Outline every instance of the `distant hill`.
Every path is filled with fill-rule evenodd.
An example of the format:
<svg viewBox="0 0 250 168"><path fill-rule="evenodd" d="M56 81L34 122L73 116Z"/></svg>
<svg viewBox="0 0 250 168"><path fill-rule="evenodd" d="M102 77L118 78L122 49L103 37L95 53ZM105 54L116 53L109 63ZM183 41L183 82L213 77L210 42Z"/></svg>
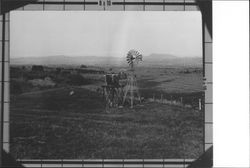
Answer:
<svg viewBox="0 0 250 168"><path fill-rule="evenodd" d="M151 55L143 57L143 64L146 65L161 65L159 66L168 65L174 65L191 66L202 66L202 58L200 57L178 57L173 55L167 54L151 54Z"/></svg>
<svg viewBox="0 0 250 168"><path fill-rule="evenodd" d="M122 59L118 58L106 57L88 56L79 56L75 57L65 56L49 56L45 57L34 57L18 58L10 59L10 63L13 64L30 64L49 65L78 65L82 64L89 65L101 65L110 64L113 62L117 64Z"/></svg>
<svg viewBox="0 0 250 168"><path fill-rule="evenodd" d="M89 56L79 56L75 57L65 56L49 56L45 57L32 57L18 58L14 58L10 59L10 63L14 65L28 65L32 64L41 65L82 65L80 64L89 65L110 66L110 65L117 66L122 65L122 66L126 65L126 59L124 58L111 57ZM200 57L178 57L173 55L165 54L151 54L143 57L143 66L155 66L174 65L193 66L193 65L197 66L201 66L202 64L202 58Z"/></svg>
<svg viewBox="0 0 250 168"><path fill-rule="evenodd" d="M147 56L144 57L146 58L150 58L165 59L175 59L179 57L169 54L165 54L153 53Z"/></svg>

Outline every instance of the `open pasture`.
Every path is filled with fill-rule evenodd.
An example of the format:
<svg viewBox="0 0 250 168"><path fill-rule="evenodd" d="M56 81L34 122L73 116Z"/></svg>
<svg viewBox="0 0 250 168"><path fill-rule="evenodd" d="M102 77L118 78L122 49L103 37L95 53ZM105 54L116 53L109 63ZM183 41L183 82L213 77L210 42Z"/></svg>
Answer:
<svg viewBox="0 0 250 168"><path fill-rule="evenodd" d="M140 159L153 158L197 158L202 152L203 129L202 126L202 111L198 111L193 108L187 108L183 106L177 106L145 101L141 104L136 105L134 109L127 108L129 107L107 109L101 93L95 90L104 83L104 73L91 73L87 71L79 71L72 66L70 70L64 70L58 73L58 68L54 70L50 67L49 71L39 72L31 72L26 69L17 69L11 72L10 139L12 145L10 145L11 153L15 158L28 159L44 159L48 158L59 159L69 159L126 158L136 158ZM203 97L202 84L202 74L200 68L147 67L138 67L136 73L140 92L142 97L146 100L153 97L158 98L162 95L166 99L171 100L178 100L182 97L184 104L191 104L196 107L199 99ZM44 87L32 86L28 80L36 78L43 79L48 76L56 85L52 87ZM117 72L120 68L114 66L113 71ZM108 69L103 71L107 73Z"/></svg>
<svg viewBox="0 0 250 168"><path fill-rule="evenodd" d="M80 159L85 158L146 158L197 158L202 152L202 131L202 113L191 109L187 109L180 107L165 105L160 105L156 103L145 103L137 106L133 109L128 108L118 109L112 109L106 111L99 95L94 92L85 89L74 87L76 88L60 88L43 91L26 93L11 97L13 103L11 106L11 144L11 153L15 158L30 159L42 159L51 158L55 159L68 158ZM76 93L70 97L69 93L73 89Z"/></svg>

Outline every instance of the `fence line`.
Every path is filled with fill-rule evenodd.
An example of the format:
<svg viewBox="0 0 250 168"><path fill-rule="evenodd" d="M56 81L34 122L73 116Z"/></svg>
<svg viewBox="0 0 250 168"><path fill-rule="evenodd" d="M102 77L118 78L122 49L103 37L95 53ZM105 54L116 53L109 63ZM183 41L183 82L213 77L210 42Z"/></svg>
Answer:
<svg viewBox="0 0 250 168"><path fill-rule="evenodd" d="M184 104L183 101L183 97L181 97L180 96L179 101L175 99L174 100L172 95L169 101L169 99L164 99L163 93L162 95L161 93L160 98L156 98L154 93L152 97L153 98L149 98L145 99L146 101L151 102L155 102L163 104L173 105L180 106L184 107L189 108L197 109L196 106L189 104ZM202 110L202 100L200 97L198 100L198 110Z"/></svg>

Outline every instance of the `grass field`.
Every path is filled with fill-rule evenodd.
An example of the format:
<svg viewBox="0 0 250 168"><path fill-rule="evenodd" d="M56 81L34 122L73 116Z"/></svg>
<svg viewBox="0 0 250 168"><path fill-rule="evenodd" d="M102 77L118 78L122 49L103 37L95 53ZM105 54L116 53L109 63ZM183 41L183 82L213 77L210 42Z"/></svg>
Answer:
<svg viewBox="0 0 250 168"><path fill-rule="evenodd" d="M35 159L42 158L52 158L57 159L62 158L180 158L184 157L189 158L196 158L201 154L202 136L202 114L191 109L186 109L178 107L148 103L138 106L133 110L125 108L108 112L104 111L104 105L97 100L101 97L90 91L75 88L76 94L72 97L68 95L70 91L69 89L56 89L20 95L12 98L15 104L11 106L11 121L16 121L11 123L11 141L13 145L11 147L11 153L17 158Z"/></svg>
<svg viewBox="0 0 250 168"><path fill-rule="evenodd" d="M126 107L106 110L104 102L101 95L93 90L89 89L90 87L64 85L55 87L43 89L33 89L17 94L11 94L10 117L10 142L11 140L10 151L15 158L30 159L71 159L126 158L136 159L169 158L196 158L200 156L202 152L203 132L203 121L202 112L193 108L155 103L150 103L146 101L138 105L133 109ZM191 102L196 102L202 95L202 79L200 73L180 73L181 70L171 69L164 73L165 69L152 69L152 71L146 74L143 69L138 71L138 83L142 96L146 97L150 97L154 94L164 93L164 96L182 96ZM73 89L74 95L69 94ZM87 74L83 77L87 78Z"/></svg>

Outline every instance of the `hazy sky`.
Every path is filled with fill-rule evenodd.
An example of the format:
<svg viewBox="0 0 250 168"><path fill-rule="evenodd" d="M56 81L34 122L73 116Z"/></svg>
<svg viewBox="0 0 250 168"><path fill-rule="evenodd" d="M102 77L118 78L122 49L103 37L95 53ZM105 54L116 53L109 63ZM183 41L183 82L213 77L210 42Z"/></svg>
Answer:
<svg viewBox="0 0 250 168"><path fill-rule="evenodd" d="M13 11L10 16L10 52L12 58L23 57L36 57L61 55L68 56L125 56L130 49L135 49L144 55L148 55L152 53L167 54L171 54L183 57L197 56L201 57L202 53L202 29L200 12L152 12L114 11L110 12L106 11L88 11L70 12L48 11Z"/></svg>

